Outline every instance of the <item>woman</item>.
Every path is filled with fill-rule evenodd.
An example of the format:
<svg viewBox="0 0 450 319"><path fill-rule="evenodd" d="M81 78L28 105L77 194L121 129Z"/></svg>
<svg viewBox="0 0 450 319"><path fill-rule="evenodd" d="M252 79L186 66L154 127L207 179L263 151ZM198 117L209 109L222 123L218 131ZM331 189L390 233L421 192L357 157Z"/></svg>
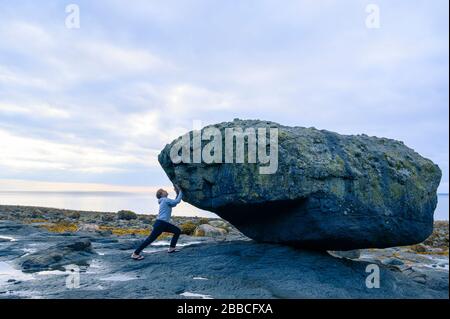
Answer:
<svg viewBox="0 0 450 319"><path fill-rule="evenodd" d="M132 259L137 260L141 260L144 258L141 254L142 250L154 241L160 235L164 232L173 233L169 248L168 253L172 253L180 251L175 248L181 231L178 227L174 225L169 222L171 217L172 207L175 207L181 201L182 197L182 192L178 186L174 184L174 189L177 194L176 198L172 199L168 198L168 192L163 189L159 189L156 193L159 205L159 212L151 233L137 249L133 253L131 256Z"/></svg>

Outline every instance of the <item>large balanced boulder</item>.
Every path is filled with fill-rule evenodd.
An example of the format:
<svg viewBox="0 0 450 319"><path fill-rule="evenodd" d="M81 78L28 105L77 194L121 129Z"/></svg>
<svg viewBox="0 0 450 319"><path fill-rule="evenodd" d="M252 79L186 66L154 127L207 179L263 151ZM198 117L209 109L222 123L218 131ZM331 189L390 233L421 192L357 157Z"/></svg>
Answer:
<svg viewBox="0 0 450 319"><path fill-rule="evenodd" d="M438 166L406 146L401 141L364 135L342 135L329 131L310 128L283 126L272 122L253 120L236 120L202 128L201 133L217 128L222 134L211 137L211 141L218 138L225 144L225 128L240 128L247 131L272 128L278 132L278 164L276 172L262 174L260 168L265 165L259 162L225 163L225 151L221 152L222 160L194 162L174 160L173 149L189 136L189 149L194 157L194 149L203 148L210 142L205 136L200 145L194 143L194 134L190 132L167 145L159 155L159 161L171 181L179 185L184 193L184 200L201 209L212 211L231 223L247 236L258 241L280 243L315 249L342 250L376 247L380 248L412 244L422 242L431 234L433 227L433 215L437 202L436 191L441 178L441 172ZM245 145L248 154L248 146L252 140L248 139ZM258 143L263 138L256 133ZM266 150L268 155L270 148L268 144ZM180 155L184 149L175 153Z"/></svg>

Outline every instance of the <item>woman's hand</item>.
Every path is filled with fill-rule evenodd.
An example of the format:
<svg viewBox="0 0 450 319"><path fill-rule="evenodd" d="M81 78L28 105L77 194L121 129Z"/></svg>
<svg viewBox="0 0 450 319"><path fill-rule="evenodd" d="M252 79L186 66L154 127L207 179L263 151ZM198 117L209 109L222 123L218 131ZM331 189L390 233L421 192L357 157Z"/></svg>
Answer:
<svg viewBox="0 0 450 319"><path fill-rule="evenodd" d="M179 194L180 190L179 186L175 184L174 185L174 189L177 195Z"/></svg>

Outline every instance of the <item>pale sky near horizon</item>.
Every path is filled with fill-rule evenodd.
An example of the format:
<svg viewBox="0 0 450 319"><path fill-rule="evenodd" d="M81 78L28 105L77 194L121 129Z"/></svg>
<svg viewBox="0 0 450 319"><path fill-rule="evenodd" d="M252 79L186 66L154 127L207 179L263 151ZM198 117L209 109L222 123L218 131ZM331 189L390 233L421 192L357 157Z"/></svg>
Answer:
<svg viewBox="0 0 450 319"><path fill-rule="evenodd" d="M386 1L273 1L259 0L219 1L195 0L161 1L0 1L0 190L43 188L55 189L105 189L150 190L170 183L155 158L160 150L174 138L191 129L193 120L200 120L205 124L227 121L235 118L271 120L286 125L313 127L349 134L365 134L397 139L438 164L444 173L438 192L448 193L449 159L449 84L448 1ZM65 8L71 2L80 7L80 29L67 29ZM366 6L371 2L380 7L380 29L366 28Z"/></svg>

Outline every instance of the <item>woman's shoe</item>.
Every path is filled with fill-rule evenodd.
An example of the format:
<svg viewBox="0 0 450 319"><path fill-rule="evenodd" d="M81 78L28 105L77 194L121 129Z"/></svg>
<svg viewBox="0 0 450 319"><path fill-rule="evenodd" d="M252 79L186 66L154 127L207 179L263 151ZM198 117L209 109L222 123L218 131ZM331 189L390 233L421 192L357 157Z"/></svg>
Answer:
<svg viewBox="0 0 450 319"><path fill-rule="evenodd" d="M135 260L140 260L144 259L144 256L133 253L131 256L132 259Z"/></svg>

